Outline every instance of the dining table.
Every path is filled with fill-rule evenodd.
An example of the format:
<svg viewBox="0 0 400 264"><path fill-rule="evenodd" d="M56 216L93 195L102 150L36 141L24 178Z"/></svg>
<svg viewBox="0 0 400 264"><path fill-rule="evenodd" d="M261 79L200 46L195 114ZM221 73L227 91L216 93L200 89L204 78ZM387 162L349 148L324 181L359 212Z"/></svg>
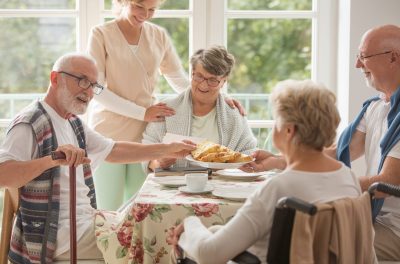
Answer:
<svg viewBox="0 0 400 264"><path fill-rule="evenodd" d="M215 225L224 225L234 216L236 212L244 203L246 196L261 186L268 176L262 176L250 181L240 181L214 175L208 180L207 186L212 188L212 192L196 194L183 192L180 187L163 184L163 177L157 177L153 174L149 174L140 190L121 211L114 212L98 210L95 219L95 232L98 246L102 253L106 263L130 263L134 264L149 263L169 263L171 257L170 253L177 239L174 235L175 228L188 216L198 216L204 225L208 227ZM242 191L247 193L240 196Z"/></svg>

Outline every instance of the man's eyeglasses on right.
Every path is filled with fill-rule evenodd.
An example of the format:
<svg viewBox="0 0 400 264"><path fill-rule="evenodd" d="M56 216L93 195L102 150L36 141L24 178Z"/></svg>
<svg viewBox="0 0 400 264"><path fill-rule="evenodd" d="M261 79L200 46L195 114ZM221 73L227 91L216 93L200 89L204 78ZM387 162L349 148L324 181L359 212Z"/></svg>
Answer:
<svg viewBox="0 0 400 264"><path fill-rule="evenodd" d="M376 56L387 54L391 53L393 51L386 51L384 52L378 53L370 55L362 56L364 55L358 54L357 55L357 59L361 61L362 62L364 62L365 59L370 58Z"/></svg>
<svg viewBox="0 0 400 264"><path fill-rule="evenodd" d="M87 89L90 87L92 87L93 91L96 95L98 95L103 91L104 87L101 85L97 83L93 83L89 81L86 77L80 77L70 73L63 71L58 72L61 73L62 73L74 78L78 80L78 85L80 88Z"/></svg>

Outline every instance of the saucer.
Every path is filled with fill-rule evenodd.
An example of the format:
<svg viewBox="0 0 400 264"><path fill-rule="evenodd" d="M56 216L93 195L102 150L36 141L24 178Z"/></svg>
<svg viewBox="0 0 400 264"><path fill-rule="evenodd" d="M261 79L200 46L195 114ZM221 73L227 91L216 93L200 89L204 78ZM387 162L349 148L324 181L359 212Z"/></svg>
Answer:
<svg viewBox="0 0 400 264"><path fill-rule="evenodd" d="M204 189L200 191L194 191L190 190L187 186L182 186L178 188L179 191L184 193L193 194L202 194L211 192L213 190L213 186L209 185L206 185L205 189Z"/></svg>

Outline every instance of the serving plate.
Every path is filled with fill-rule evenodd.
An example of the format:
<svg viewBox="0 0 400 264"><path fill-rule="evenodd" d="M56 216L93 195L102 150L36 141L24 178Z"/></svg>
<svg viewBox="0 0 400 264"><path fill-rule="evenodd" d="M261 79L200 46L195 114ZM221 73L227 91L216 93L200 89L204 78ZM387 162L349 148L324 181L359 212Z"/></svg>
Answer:
<svg viewBox="0 0 400 264"><path fill-rule="evenodd" d="M224 163L208 162L204 162L196 160L191 156L193 155L189 155L184 158L187 160L192 164L206 168L217 169L233 169L238 168L247 163L251 162L252 161L247 162L229 163Z"/></svg>

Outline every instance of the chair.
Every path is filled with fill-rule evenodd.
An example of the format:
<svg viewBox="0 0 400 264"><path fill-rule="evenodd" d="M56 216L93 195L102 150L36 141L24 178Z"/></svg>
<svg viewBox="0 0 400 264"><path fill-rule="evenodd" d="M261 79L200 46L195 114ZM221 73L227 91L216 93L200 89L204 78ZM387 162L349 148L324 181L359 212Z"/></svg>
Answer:
<svg viewBox="0 0 400 264"><path fill-rule="evenodd" d="M0 263L8 263L8 253L10 248L10 244L12 228L15 216L19 208L19 202L20 190L15 188L6 188L4 193L3 210L2 227L1 231L0 252ZM75 168L70 166L70 186L71 190L70 203L73 206L70 206L70 222L71 228L70 239L71 257L71 261L60 261L54 262L58 264L69 263L77 263L76 257L77 252L76 247L76 198L75 175ZM79 264L100 264L105 262L96 260L79 260ZM58 159L65 158L65 154L61 152L52 152L53 159Z"/></svg>
<svg viewBox="0 0 400 264"><path fill-rule="evenodd" d="M314 205L295 198L281 198L278 202L275 212L268 251L267 262L270 264L283 264L290 263L290 255L293 238L292 236L293 232L293 226L296 213L300 212L311 215L315 215L317 212L317 207ZM374 183L369 187L368 193L371 203L373 198L375 191L380 191L400 198L400 187L384 183ZM246 262L241 262L241 264L246 264Z"/></svg>
<svg viewBox="0 0 400 264"><path fill-rule="evenodd" d="M4 190L3 211L2 224L0 246L0 263L4 263L4 264L8 263L8 255L10 244L11 234L14 218L18 209L19 205L19 193L20 195L19 189L13 188L5 188ZM98 260L79 260L78 262L81 264L104 264L104 261ZM57 261L56 264L64 264L70 263L70 261Z"/></svg>
<svg viewBox="0 0 400 264"><path fill-rule="evenodd" d="M320 207L293 197L283 197L278 202L275 210L268 251L267 259L267 263L272 264L286 264L291 263L290 258L292 247L292 242L297 240L292 237L294 233L295 215L301 213L311 216L311 217L317 214ZM400 187L383 183L374 183L369 188L368 193L364 194L369 196L371 201L372 201L375 191L380 191L400 198ZM257 257L246 251L233 258L229 263L246 264L256 264L261 263ZM197 263L187 258L178 260L178 263L187 264ZM367 217L371 216L370 207ZM329 207L324 207L324 210Z"/></svg>
<svg viewBox="0 0 400 264"><path fill-rule="evenodd" d="M4 191L3 209L2 226L1 232L0 249L0 263L8 263L8 254L10 245L10 241L12 228L14 218L19 206L19 189L13 188L5 188Z"/></svg>

